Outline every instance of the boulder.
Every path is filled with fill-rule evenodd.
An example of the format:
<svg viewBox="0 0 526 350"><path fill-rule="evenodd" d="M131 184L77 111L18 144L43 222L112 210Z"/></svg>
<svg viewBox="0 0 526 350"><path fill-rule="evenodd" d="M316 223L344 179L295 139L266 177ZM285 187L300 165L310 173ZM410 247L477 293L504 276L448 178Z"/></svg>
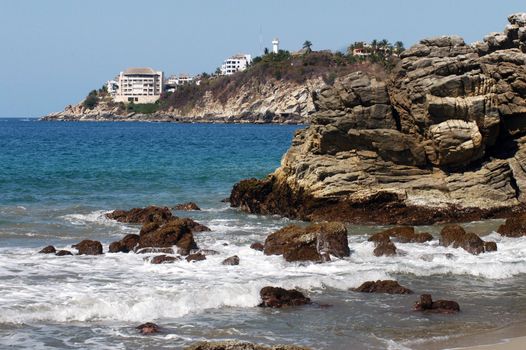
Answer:
<svg viewBox="0 0 526 350"><path fill-rule="evenodd" d="M239 257L237 255L233 255L235 256L232 256L223 260L222 265L239 265L240 261Z"/></svg>
<svg viewBox="0 0 526 350"><path fill-rule="evenodd" d="M187 221L179 219L172 219L162 224L158 222L145 224L141 229L138 248L152 247L155 248L169 248L175 245L178 247L183 255L187 255L192 249L198 249L197 245L194 240L192 231Z"/></svg>
<svg viewBox="0 0 526 350"><path fill-rule="evenodd" d="M451 246L454 248L462 248L468 252L472 254L477 255L486 251L495 251L497 248L495 242L484 242L480 237L473 233L467 232L460 226L455 224L456 225L446 225L441 231L440 245L447 247Z"/></svg>
<svg viewBox="0 0 526 350"><path fill-rule="evenodd" d="M99 241L89 240L84 240L74 245L72 245L72 248L76 248L78 250L78 254L81 255L98 255L103 254L103 249L102 245Z"/></svg>
<svg viewBox="0 0 526 350"><path fill-rule="evenodd" d="M73 255L70 251L66 250L61 250L57 251L55 255L58 256L64 256Z"/></svg>
<svg viewBox="0 0 526 350"><path fill-rule="evenodd" d="M39 253L45 254L49 254L56 253L56 248L54 246L50 245L49 245L40 250Z"/></svg>
<svg viewBox="0 0 526 350"><path fill-rule="evenodd" d="M186 202L188 203L184 203L175 205L173 209L175 210L182 211L199 211L201 210L199 206L196 203L192 202Z"/></svg>
<svg viewBox="0 0 526 350"><path fill-rule="evenodd" d="M268 346L250 343L244 342L233 341L229 341L211 342L204 341L193 344L190 346L185 348L184 350L311 350L310 348L292 345L280 345Z"/></svg>
<svg viewBox="0 0 526 350"><path fill-rule="evenodd" d="M418 311L424 311L436 313L440 313L447 314L459 312L460 308L458 303L454 301L442 300L433 301L430 294L424 294L420 296L420 300L415 303L413 310Z"/></svg>
<svg viewBox="0 0 526 350"><path fill-rule="evenodd" d="M106 214L106 217L117 221L125 223L138 224L143 224L151 222L164 222L174 217L173 216L169 208L166 207L150 206L145 208L135 208L128 210L116 210L112 212Z"/></svg>
<svg viewBox="0 0 526 350"><path fill-rule="evenodd" d="M136 234L127 234L124 238L119 241L113 242L109 245L109 252L111 253L115 253L120 252L127 253L133 251L136 246L137 246L139 242L140 236Z"/></svg>
<svg viewBox="0 0 526 350"><path fill-rule="evenodd" d="M204 254L200 253L193 253L195 254L191 254L186 257L187 262L198 261L206 260L206 256Z"/></svg>
<svg viewBox="0 0 526 350"><path fill-rule="evenodd" d="M395 238L399 243L421 243L432 240L433 236L428 233L416 233L414 227L401 226L403 227L397 227L391 228L375 234L370 237L369 241L379 242L382 241L387 241L391 238Z"/></svg>
<svg viewBox="0 0 526 350"><path fill-rule="evenodd" d="M378 280L376 281L369 281L365 282L357 288L353 289L354 291L368 293L377 293L398 294L411 294L414 292L409 289L400 285L397 281L393 280Z"/></svg>
<svg viewBox="0 0 526 350"><path fill-rule="evenodd" d="M250 245L250 248L258 251L264 251L264 244L263 244L259 242L255 242Z"/></svg>
<svg viewBox="0 0 526 350"><path fill-rule="evenodd" d="M380 241L376 246L373 252L373 253L376 257L387 256L392 256L396 255L397 251L397 249L394 243L390 241Z"/></svg>
<svg viewBox="0 0 526 350"><path fill-rule="evenodd" d="M155 334L160 332L160 327L154 323L148 322L135 327L140 333L144 335L148 335Z"/></svg>
<svg viewBox="0 0 526 350"><path fill-rule="evenodd" d="M262 307L280 308L283 307L304 305L311 304L311 300L303 295L302 293L294 289L288 290L278 287L274 287L268 286L261 289L260 295L262 302L257 306Z"/></svg>
<svg viewBox="0 0 526 350"><path fill-rule="evenodd" d="M153 257L150 262L152 263L150 264L162 264L173 263L176 261L178 261L182 259L179 257L170 256L166 255L160 255Z"/></svg>
<svg viewBox="0 0 526 350"><path fill-rule="evenodd" d="M197 222L190 218L177 218L178 221L189 227L192 232L194 233L203 232L207 232L211 231L211 229L204 225Z"/></svg>
<svg viewBox="0 0 526 350"><path fill-rule="evenodd" d="M321 223L311 224L306 227L291 225L281 229L273 233L266 238L264 246L264 253L267 255L283 255L286 261L322 261L322 256L329 254L341 258L351 255L348 245L347 230L344 224L333 222L329 223Z"/></svg>
<svg viewBox="0 0 526 350"><path fill-rule="evenodd" d="M506 219L505 223L499 226L497 232L503 236L510 237L519 237L526 236L526 213L521 215L517 215Z"/></svg>

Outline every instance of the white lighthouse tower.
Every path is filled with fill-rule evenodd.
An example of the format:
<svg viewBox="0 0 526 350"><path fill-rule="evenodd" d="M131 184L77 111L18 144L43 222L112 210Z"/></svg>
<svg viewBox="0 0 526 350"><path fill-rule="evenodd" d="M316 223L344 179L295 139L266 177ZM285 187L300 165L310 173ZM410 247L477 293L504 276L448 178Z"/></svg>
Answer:
<svg viewBox="0 0 526 350"><path fill-rule="evenodd" d="M275 54L277 54L279 50L279 40L278 38L274 38L272 41L272 52Z"/></svg>

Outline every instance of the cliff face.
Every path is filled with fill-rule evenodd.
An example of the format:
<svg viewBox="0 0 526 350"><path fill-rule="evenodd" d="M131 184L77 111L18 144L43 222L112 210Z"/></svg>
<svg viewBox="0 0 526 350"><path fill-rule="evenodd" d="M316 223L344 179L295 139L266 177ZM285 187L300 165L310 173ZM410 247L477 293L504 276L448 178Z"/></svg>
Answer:
<svg viewBox="0 0 526 350"><path fill-rule="evenodd" d="M149 114L130 114L122 115L117 107L103 102L93 109L87 109L82 104L67 106L63 112L53 113L42 118L44 120L102 121L135 121L196 122L252 123L306 123L309 115L315 111L312 96L312 92L324 85L323 80L321 78L308 80L302 84L291 82L274 81L264 84L254 82L246 84L224 103L207 92L204 97L192 108L188 110L171 110Z"/></svg>
<svg viewBox="0 0 526 350"><path fill-rule="evenodd" d="M507 215L524 209L526 185L526 49L526 13L509 16L509 23L504 32L489 35L481 42L467 46L462 39L454 36L426 39L403 53L399 64L387 81L380 81L358 72L337 81L333 87L323 87L314 94L315 110L310 127L297 133L289 150L283 158L281 167L264 180L245 180L234 186L230 204L250 212L279 214L304 219L336 219L353 222L404 223L420 224L441 221L460 221Z"/></svg>

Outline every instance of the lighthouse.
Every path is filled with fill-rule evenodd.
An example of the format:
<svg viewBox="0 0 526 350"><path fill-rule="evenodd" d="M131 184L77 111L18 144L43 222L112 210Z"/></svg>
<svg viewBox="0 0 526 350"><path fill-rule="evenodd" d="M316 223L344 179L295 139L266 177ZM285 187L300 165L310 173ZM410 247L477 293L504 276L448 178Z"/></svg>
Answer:
<svg viewBox="0 0 526 350"><path fill-rule="evenodd" d="M275 54L277 54L279 50L279 40L278 38L274 38L272 41L272 52Z"/></svg>

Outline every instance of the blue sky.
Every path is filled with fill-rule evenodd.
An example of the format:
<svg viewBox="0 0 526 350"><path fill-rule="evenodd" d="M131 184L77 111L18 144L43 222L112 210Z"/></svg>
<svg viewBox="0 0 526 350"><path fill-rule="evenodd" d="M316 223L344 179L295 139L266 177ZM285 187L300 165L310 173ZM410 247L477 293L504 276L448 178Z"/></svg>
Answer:
<svg viewBox="0 0 526 350"><path fill-rule="evenodd" d="M371 0L363 1L341 0L258 0L147 0L0 0L0 66L4 68L0 79L0 117L40 116L47 113L61 110L67 104L78 103L92 88L97 88L128 66L151 66L168 74L183 72L192 73L213 72L228 55L241 52L257 55L261 52L260 36L263 40L263 47L269 46L273 37L278 36L284 49L297 50L305 40L311 40L314 49L342 49L354 41L386 38L391 42L402 40L408 47L424 37L448 34L460 34L468 42L479 40L489 32L502 31L507 22L507 15L516 12L526 11L526 2L515 0L437 0L433 1L413 0Z"/></svg>

